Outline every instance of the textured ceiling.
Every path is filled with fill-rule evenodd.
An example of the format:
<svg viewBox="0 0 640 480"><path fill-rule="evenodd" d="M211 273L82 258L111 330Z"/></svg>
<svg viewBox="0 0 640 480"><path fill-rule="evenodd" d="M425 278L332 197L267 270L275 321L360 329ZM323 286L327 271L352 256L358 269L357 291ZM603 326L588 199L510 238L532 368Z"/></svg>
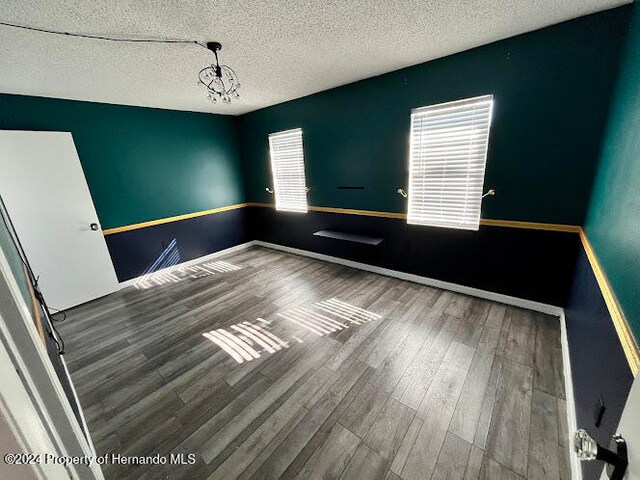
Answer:
<svg viewBox="0 0 640 480"><path fill-rule="evenodd" d="M241 81L241 99L229 105L213 105L207 100L202 86L197 85L197 72L212 60L210 52L195 45L168 45L116 43L56 36L19 30L0 26L0 92L226 114L239 114L471 48L477 46L629 2L622 0L352 0L335 1L291 0L154 0L3 0L0 21L97 35L214 40L222 42L221 62L235 69Z"/></svg>

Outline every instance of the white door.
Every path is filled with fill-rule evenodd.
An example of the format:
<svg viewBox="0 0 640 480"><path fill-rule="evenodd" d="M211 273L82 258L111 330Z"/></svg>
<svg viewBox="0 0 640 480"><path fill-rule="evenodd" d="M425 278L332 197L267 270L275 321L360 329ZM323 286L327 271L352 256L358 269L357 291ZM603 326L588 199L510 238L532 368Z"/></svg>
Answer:
<svg viewBox="0 0 640 480"><path fill-rule="evenodd" d="M0 131L0 191L31 266L39 280L39 285L49 306L62 310L108 294L116 290L118 283L81 165L70 132L59 132Z"/></svg>
<svg viewBox="0 0 640 480"><path fill-rule="evenodd" d="M628 456L629 464L626 477L627 480L640 480L640 376L636 376L630 392L617 430L626 441L628 450ZM608 479L604 471L601 479Z"/></svg>

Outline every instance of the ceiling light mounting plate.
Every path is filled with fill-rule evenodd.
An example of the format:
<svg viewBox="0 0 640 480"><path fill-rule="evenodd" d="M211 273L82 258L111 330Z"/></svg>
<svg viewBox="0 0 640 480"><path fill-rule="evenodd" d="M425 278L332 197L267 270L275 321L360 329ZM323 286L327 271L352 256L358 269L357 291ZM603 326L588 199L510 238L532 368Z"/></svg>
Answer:
<svg viewBox="0 0 640 480"><path fill-rule="evenodd" d="M223 48L222 47L221 43L213 41L206 43L206 47L210 50L214 52L214 53L219 51Z"/></svg>

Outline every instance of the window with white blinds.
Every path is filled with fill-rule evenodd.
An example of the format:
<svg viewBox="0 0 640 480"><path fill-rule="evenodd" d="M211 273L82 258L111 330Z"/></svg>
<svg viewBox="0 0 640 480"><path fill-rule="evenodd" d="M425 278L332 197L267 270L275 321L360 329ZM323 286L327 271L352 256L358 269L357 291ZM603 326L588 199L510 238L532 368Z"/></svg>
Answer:
<svg viewBox="0 0 640 480"><path fill-rule="evenodd" d="M301 212L307 212L307 192L305 176L302 129L294 129L269 135L271 163L277 210Z"/></svg>
<svg viewBox="0 0 640 480"><path fill-rule="evenodd" d="M474 230L479 228L480 214L488 143L492 112L493 96L489 95L420 108L412 110L411 119L408 206L408 223L422 225Z"/></svg>

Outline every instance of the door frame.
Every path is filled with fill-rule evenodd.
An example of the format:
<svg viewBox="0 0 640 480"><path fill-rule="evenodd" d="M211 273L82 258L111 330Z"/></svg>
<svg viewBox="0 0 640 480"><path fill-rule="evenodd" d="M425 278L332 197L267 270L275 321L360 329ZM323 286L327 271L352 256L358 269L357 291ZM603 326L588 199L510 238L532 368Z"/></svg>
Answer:
<svg viewBox="0 0 640 480"><path fill-rule="evenodd" d="M9 423L14 435L22 440L25 449L45 449L56 455L74 457L97 457L87 429L86 438L75 416L35 326L32 315L22 296L17 282L13 275L4 252L0 248L0 361L4 367L0 369L0 379L3 383L3 392L0 396L0 406L5 417L11 419ZM42 478L80 478L90 480L105 480L100 467L94 462L91 466L70 465L61 472L52 465L39 465ZM77 403L85 428L81 405ZM33 450L28 453L46 453ZM7 368L7 361L14 368Z"/></svg>

